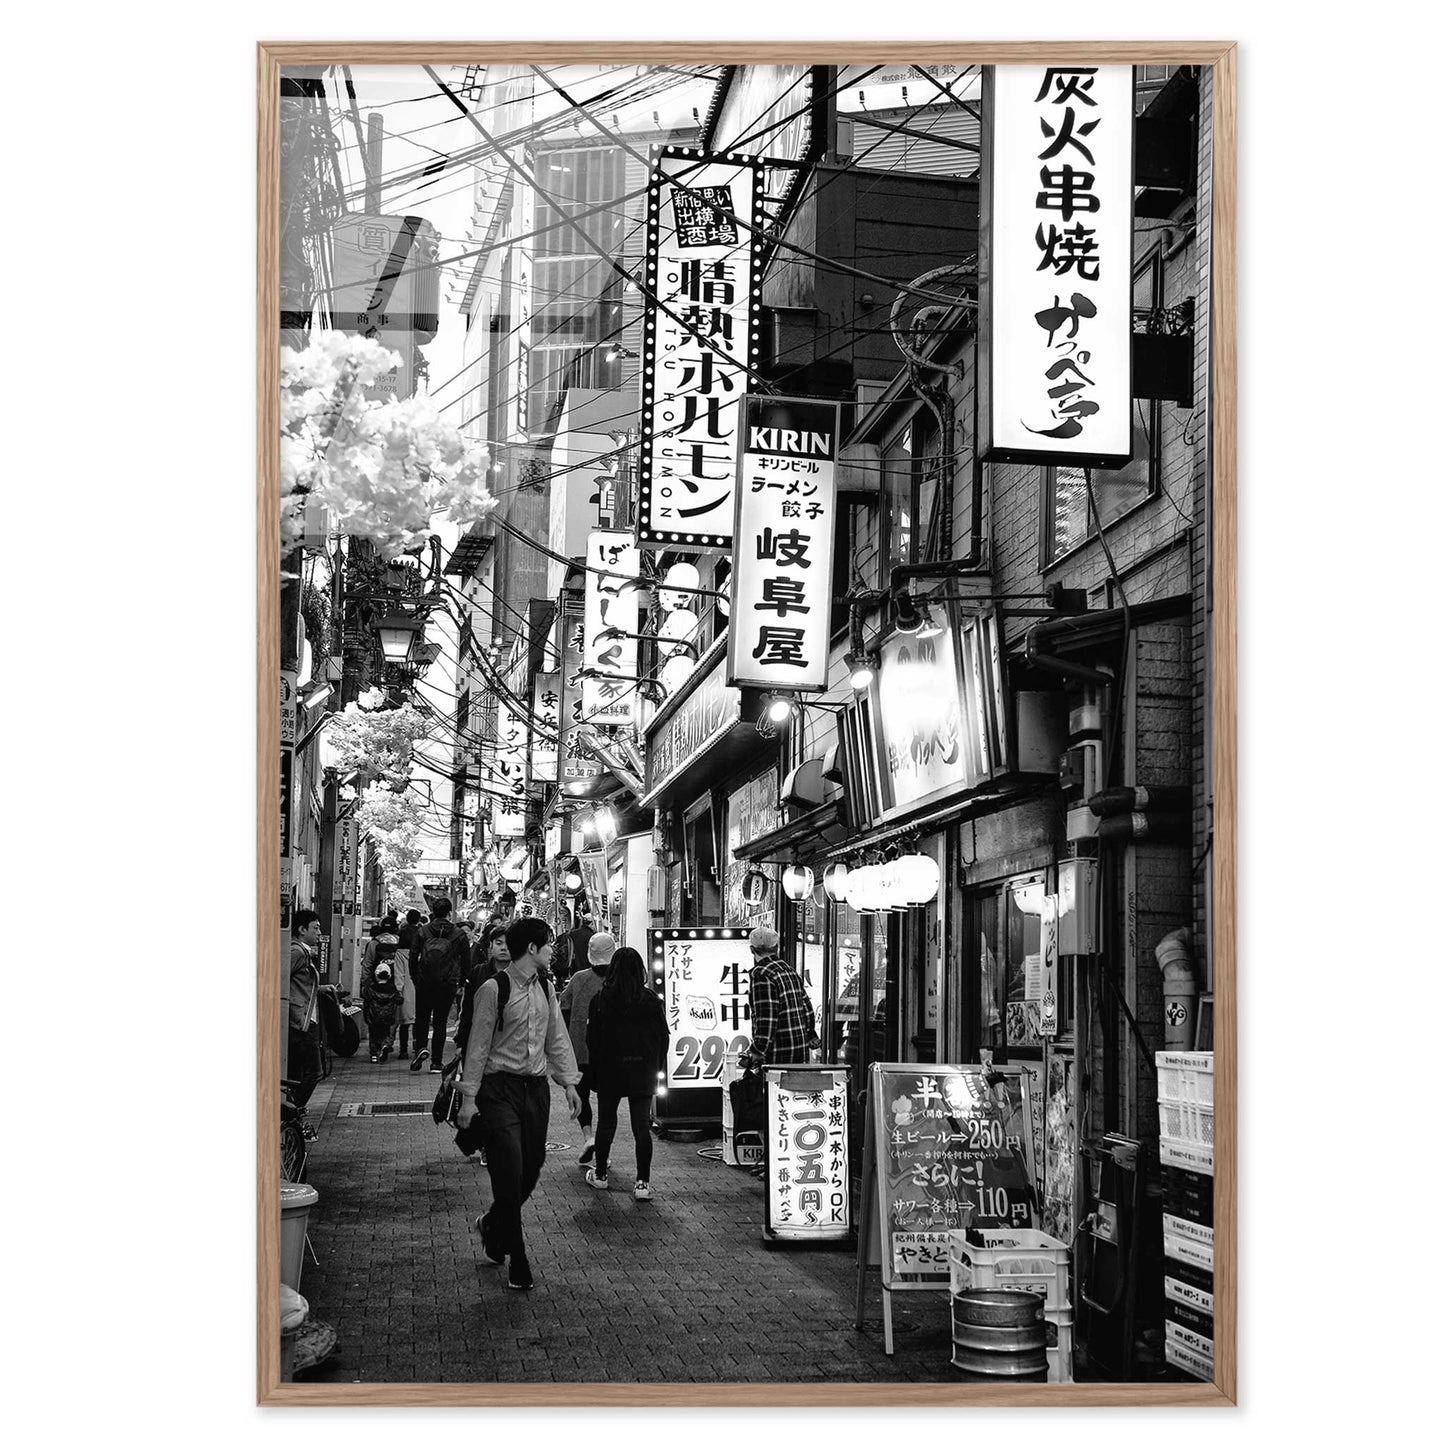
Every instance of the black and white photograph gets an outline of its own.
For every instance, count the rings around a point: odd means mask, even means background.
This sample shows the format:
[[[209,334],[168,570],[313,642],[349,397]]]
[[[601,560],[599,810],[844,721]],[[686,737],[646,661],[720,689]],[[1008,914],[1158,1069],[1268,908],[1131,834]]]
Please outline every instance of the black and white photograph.
[[[267,1403],[1090,1403],[1214,1404],[1235,1399],[1234,53],[1227,45],[905,46],[626,48],[449,46],[395,60],[363,45],[262,46],[260,103],[262,739],[259,1395]]]

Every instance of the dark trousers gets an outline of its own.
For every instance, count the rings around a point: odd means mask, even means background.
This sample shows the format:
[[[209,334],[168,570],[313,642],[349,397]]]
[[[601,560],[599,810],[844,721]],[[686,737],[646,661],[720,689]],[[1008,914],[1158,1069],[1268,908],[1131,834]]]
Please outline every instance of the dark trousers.
[[[629,1111],[636,1153],[637,1180],[649,1180],[653,1149],[653,1143],[650,1130],[651,1093],[628,1096]],[[610,1150],[617,1131],[618,1113],[621,1096],[598,1091],[595,1167],[599,1176],[607,1173]]]
[[[288,1027],[288,1077],[294,1084],[292,1093],[294,1102],[303,1108],[321,1078],[321,1068],[319,1048],[319,1026],[314,1024],[307,1030]]]
[[[431,984],[418,980],[416,984],[417,1015],[415,1041],[418,1048],[429,1046],[433,1066],[441,1066],[446,1042],[446,1029],[456,990],[454,984],[447,982]]]
[[[581,1067],[581,1078],[576,1087],[579,1096],[580,1106],[576,1122],[584,1129],[590,1128],[593,1121],[591,1102],[591,1094],[594,1087],[588,1064]]]
[[[478,1089],[477,1104],[493,1197],[489,1234],[508,1255],[524,1249],[520,1209],[533,1192],[544,1162],[550,1107],[550,1088],[546,1077],[496,1073],[484,1075]]]

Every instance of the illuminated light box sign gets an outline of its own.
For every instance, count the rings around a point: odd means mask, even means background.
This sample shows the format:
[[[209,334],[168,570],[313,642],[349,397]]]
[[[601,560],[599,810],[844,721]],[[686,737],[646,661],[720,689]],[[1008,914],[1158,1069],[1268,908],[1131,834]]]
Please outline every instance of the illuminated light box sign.
[[[521,838],[525,836],[526,798],[527,728],[505,700],[499,699],[497,706],[497,745],[495,755],[492,811],[494,836],[498,838]]]
[[[584,593],[584,667],[594,675],[584,676],[582,690],[584,721],[599,725],[626,724],[632,722],[636,692],[638,658],[639,606],[638,590],[627,581],[640,575],[640,553],[629,532],[599,530],[589,533],[586,556],[588,569]]]
[[[844,1069],[801,1068],[768,1068],[766,1096],[767,1126],[765,1137],[767,1168],[765,1236],[782,1240],[806,1242],[846,1239],[850,1236],[848,1130],[848,1071]]]
[[[980,335],[985,355],[980,380],[985,458],[1113,468],[1127,464],[1131,453],[1132,366],[1133,74],[1130,66],[1001,66],[987,67],[983,78],[984,145],[980,271]]]
[[[583,694],[583,680],[578,676],[585,664],[585,630],[582,599],[567,596],[561,606],[561,633],[562,677],[560,751],[558,768],[562,784],[585,781],[598,777],[602,770],[600,764],[580,747],[578,727],[587,720]]]
[[[839,414],[836,403],[749,395],[743,399],[743,431],[740,456],[728,649],[728,683],[784,691],[818,691],[827,687],[834,541],[837,506],[835,473]]]
[[[756,158],[666,146],[658,151],[649,183],[647,245],[643,287],[647,302],[644,329],[637,538],[645,546],[731,548],[743,394],[758,358],[763,210],[763,166]]]
[[[558,778],[559,743],[558,739],[561,693],[561,672],[536,673],[533,682],[533,717],[535,725],[532,733],[531,756],[531,778],[533,782],[556,783]]]
[[[649,943],[653,988],[661,996],[671,1039],[666,1085],[669,1093],[704,1090],[719,1093],[725,1060],[743,1053],[751,1043],[750,980],[752,965],[747,928],[709,928],[649,930]],[[719,1096],[715,1117],[721,1118],[721,1100]]]

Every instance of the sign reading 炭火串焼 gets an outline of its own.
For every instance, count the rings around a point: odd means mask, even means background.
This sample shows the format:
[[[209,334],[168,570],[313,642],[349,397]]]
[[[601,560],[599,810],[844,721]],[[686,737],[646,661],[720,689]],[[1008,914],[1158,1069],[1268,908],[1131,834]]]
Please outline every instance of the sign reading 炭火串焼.
[[[584,672],[582,693],[585,722],[602,725],[628,724],[632,721],[637,683],[639,612],[638,590],[628,583],[640,575],[640,553],[629,532],[597,530],[589,533],[587,545],[587,570],[584,594]]]
[[[1133,71],[1128,65],[999,66],[987,68],[983,81],[984,146],[980,267],[980,412],[985,458],[1115,468],[1130,461],[1132,429],[1132,276]]]
[[[761,229],[764,223],[762,163],[755,158],[731,154],[710,155],[690,148],[662,147],[656,154],[648,191],[647,246],[643,285],[647,305],[644,330],[637,539],[641,545],[706,548],[731,546],[743,394],[759,353],[758,315],[761,292]]]
[[[787,691],[818,691],[827,686],[836,502],[835,464],[838,435],[838,408],[835,403],[749,395],[744,399],[733,561],[732,602],[729,621],[728,680],[732,684]]]

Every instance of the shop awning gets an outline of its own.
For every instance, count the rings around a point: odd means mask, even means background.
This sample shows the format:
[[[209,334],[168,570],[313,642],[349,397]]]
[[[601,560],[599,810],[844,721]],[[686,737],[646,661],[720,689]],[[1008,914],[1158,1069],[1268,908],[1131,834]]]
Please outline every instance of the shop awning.
[[[1103,648],[1117,646],[1122,637],[1126,614],[1122,607],[1063,616],[1037,623],[1024,634],[1024,647],[1051,655],[1090,655]],[[1191,614],[1192,600],[1187,594],[1159,599],[1131,606],[1128,611],[1129,623],[1135,627],[1166,621],[1187,619]]]
[[[735,859],[747,862],[788,864],[796,859],[803,861],[820,856],[846,839],[847,827],[843,812],[843,799],[833,799],[737,848],[733,854]]]

